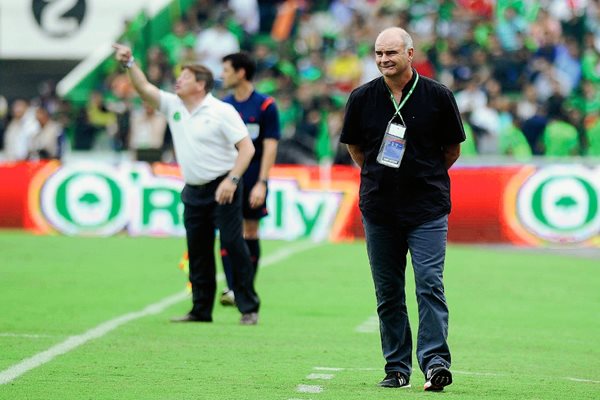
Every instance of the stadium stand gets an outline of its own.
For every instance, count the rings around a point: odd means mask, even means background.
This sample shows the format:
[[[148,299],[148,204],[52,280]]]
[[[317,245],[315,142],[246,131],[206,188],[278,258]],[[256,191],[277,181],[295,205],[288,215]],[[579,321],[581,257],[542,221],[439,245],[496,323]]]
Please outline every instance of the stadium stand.
[[[283,133],[277,163],[317,164],[325,161],[349,165],[350,160],[338,140],[345,101],[353,88],[378,76],[371,46],[381,27],[396,25],[406,27],[418,44],[415,66],[422,75],[433,77],[449,87],[456,95],[470,138],[465,155],[504,155],[523,162],[537,155],[566,156],[600,156],[600,2],[596,0],[565,1],[561,0],[436,0],[406,1],[380,0],[297,0],[243,1],[192,0],[178,2],[178,13],[171,9],[150,18],[143,14],[127,22],[119,40],[132,45],[150,80],[162,88],[169,89],[183,62],[195,61],[213,66],[218,74],[218,51],[228,43],[250,52],[258,60],[257,89],[275,97],[279,103]],[[67,93],[57,96],[55,82],[44,82],[37,97],[28,101],[32,108],[42,107],[66,129],[66,151],[108,151],[147,154],[139,141],[132,140],[132,119],[144,109],[117,64],[107,57]],[[0,140],[13,118],[10,105],[19,99],[0,100]],[[173,161],[169,134],[166,130],[157,156],[156,143],[152,144],[152,159]]]

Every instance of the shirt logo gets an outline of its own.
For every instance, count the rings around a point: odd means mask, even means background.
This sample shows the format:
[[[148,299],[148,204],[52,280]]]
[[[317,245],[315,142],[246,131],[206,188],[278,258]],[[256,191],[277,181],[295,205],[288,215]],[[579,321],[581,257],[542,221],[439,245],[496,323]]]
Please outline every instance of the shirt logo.
[[[181,117],[181,116],[180,112],[175,112],[173,115],[174,122],[175,121],[180,121]]]

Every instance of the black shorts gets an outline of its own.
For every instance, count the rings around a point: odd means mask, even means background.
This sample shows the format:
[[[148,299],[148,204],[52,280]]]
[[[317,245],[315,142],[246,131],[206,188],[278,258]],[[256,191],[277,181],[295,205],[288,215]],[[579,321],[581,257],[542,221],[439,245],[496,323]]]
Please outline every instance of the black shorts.
[[[259,220],[268,215],[268,211],[266,205],[266,199],[268,195],[268,186],[265,197],[265,203],[257,208],[251,208],[249,202],[249,197],[251,191],[258,181],[260,170],[260,162],[252,162],[243,176],[243,218],[250,220]]]

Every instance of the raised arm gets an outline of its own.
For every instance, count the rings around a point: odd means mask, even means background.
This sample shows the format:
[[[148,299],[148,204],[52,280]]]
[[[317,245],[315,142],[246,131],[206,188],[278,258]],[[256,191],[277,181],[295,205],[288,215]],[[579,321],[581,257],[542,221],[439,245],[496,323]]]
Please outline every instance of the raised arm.
[[[153,107],[158,109],[160,98],[160,90],[149,82],[141,69],[135,64],[131,49],[127,46],[116,43],[112,46],[115,50],[115,57],[121,64],[127,68],[128,75],[135,89],[142,99]]]

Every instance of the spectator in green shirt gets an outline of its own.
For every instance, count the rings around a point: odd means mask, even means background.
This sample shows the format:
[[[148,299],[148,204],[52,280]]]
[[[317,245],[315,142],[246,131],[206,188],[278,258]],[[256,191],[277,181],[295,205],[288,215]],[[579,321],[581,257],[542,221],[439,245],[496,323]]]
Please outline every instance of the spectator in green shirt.
[[[499,148],[501,154],[513,156],[517,161],[527,161],[531,159],[532,155],[532,150],[523,133],[514,123],[514,118],[513,122],[508,126],[501,130],[499,140]]]
[[[463,123],[463,128],[465,133],[466,139],[461,145],[461,155],[464,157],[470,157],[478,155],[477,149],[476,142],[472,127],[467,121],[467,117],[463,114],[461,114]]]
[[[565,113],[561,113],[550,120],[545,129],[543,135],[544,155],[555,157],[565,157],[578,155],[579,149],[579,137],[576,127],[567,121]]]
[[[600,157],[600,115],[596,114],[595,116],[591,117],[591,121],[588,125],[586,129],[586,136],[588,145],[586,155]]]
[[[187,29],[187,25],[182,21],[176,21],[173,25],[173,31],[162,38],[159,43],[160,47],[167,55],[170,65],[174,66],[179,62],[185,48],[189,47],[193,48],[195,46],[196,36]]]
[[[581,84],[581,92],[573,94],[569,100],[570,105],[586,115],[599,112],[600,110],[600,92],[596,83],[585,79]]]
[[[582,70],[583,78],[591,81],[596,83],[600,82],[600,75],[597,66],[600,60],[600,54],[595,45],[595,38],[594,34],[590,32],[586,34],[584,41],[584,45],[582,61]]]

